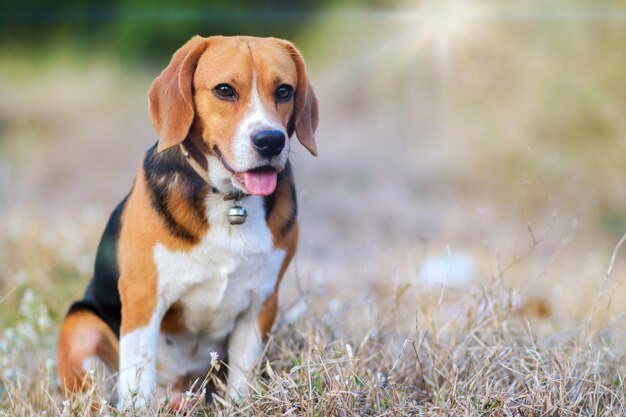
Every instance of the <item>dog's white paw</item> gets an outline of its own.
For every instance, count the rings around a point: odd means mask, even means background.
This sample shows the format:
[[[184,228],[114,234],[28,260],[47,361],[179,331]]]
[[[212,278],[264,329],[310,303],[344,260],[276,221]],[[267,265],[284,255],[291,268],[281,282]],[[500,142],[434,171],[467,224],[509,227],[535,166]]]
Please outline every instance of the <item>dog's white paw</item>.
[[[241,378],[236,381],[230,382],[229,380],[228,389],[228,396],[233,403],[237,404],[241,404],[244,397],[248,394],[249,390],[249,384],[245,378]]]

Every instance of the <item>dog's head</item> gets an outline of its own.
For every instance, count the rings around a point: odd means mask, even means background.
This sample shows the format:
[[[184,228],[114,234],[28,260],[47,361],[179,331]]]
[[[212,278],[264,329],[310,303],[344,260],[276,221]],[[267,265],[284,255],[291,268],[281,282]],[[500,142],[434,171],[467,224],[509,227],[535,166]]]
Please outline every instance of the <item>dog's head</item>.
[[[238,189],[253,195],[269,195],[275,191],[277,174],[286,167],[290,146],[290,138],[295,132],[299,140],[313,155],[317,154],[314,134],[318,121],[317,100],[308,82],[304,62],[301,55],[290,42],[273,38],[235,37],[205,37],[195,36],[174,54],[170,63],[155,80],[150,91],[150,111],[153,124],[159,137],[158,152],[163,151],[179,144],[188,136],[199,138],[208,161],[209,173],[212,184],[221,191],[228,192]]]

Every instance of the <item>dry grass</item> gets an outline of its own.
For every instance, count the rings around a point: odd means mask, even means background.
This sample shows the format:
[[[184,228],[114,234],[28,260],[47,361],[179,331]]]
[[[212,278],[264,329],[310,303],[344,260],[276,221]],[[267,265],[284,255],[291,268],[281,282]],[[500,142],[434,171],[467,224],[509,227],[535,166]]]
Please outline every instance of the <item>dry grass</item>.
[[[598,320],[597,311],[605,308],[604,297],[599,297],[591,310],[580,313],[580,326],[555,332],[549,316],[551,306],[541,299],[524,298],[516,301],[516,291],[510,288],[498,272],[483,285],[462,291],[446,288],[430,290],[406,283],[395,286],[387,295],[371,291],[348,303],[338,301],[332,291],[321,286],[305,290],[285,305],[252,386],[252,394],[239,405],[220,398],[207,407],[190,398],[188,412],[194,415],[285,415],[330,416],[367,415],[567,416],[571,415],[622,416],[626,411],[625,371],[626,367],[625,317]],[[3,371],[0,380],[0,415],[53,415],[58,416],[113,415],[117,413],[101,383],[83,395],[67,398],[61,393],[54,366],[54,347],[59,320],[66,298],[56,299],[37,276],[55,275],[60,267],[65,275],[87,276],[78,234],[60,226],[54,238],[45,233],[23,233],[18,241],[7,238],[2,242],[3,264],[12,267],[10,256],[25,252],[42,254],[34,270],[9,272],[20,283],[0,301],[4,314],[4,332],[0,338],[0,362]],[[86,235],[96,234],[102,222],[86,215],[76,226]],[[291,275],[292,281],[302,281],[304,277]],[[142,416],[150,413],[137,411],[130,414]],[[531,257],[519,262],[532,262]]]

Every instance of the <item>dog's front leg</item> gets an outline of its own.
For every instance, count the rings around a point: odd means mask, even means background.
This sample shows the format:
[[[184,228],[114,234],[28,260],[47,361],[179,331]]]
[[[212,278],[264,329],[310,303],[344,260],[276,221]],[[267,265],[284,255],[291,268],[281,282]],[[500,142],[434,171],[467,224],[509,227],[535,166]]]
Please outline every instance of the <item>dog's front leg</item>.
[[[118,395],[118,404],[121,409],[134,407],[141,408],[148,408],[153,406],[156,383],[156,360],[157,346],[161,322],[167,307],[154,291],[150,291],[150,287],[126,282],[122,276],[120,280],[120,293],[122,300],[122,319],[120,336],[119,359]]]
[[[118,398],[120,409],[133,407],[146,408],[152,407],[156,381],[156,351],[162,315],[155,312],[154,316],[147,325],[120,335],[120,361],[118,385]]]
[[[229,368],[228,375],[228,394],[232,399],[237,400],[248,392],[249,384],[248,379],[250,372],[256,363],[260,355],[263,351],[264,343],[261,338],[257,323],[258,309],[253,305],[246,313],[239,318],[229,340],[228,349],[228,364]]]

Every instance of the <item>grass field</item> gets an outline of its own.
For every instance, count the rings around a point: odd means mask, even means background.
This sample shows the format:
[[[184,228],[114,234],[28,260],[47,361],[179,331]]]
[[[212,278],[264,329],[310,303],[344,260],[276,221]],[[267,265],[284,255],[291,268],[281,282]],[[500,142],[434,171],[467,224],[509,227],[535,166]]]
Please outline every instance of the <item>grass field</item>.
[[[297,41],[305,53],[320,102],[319,158],[313,159],[298,144],[291,155],[298,183],[301,229],[300,248],[281,289],[281,310],[266,353],[258,368],[250,396],[237,405],[219,396],[212,405],[202,405],[190,394],[188,412],[195,415],[392,416],[626,416],[626,244],[619,246],[626,230],[626,52],[623,47],[626,25],[620,18],[606,19],[589,2],[577,1],[574,13],[549,13],[536,19],[481,23],[467,36],[444,45],[425,38],[416,43],[407,27],[385,20],[335,18],[315,23]],[[127,68],[105,55],[56,47],[46,52],[0,49],[0,416],[111,416],[119,414],[103,383],[81,396],[65,398],[55,374],[54,351],[59,324],[70,302],[81,295],[92,272],[96,246],[110,211],[128,191],[143,151],[155,141],[147,111],[147,90],[160,68]],[[624,7],[618,0],[605,5]]]
[[[606,297],[587,294],[591,309],[569,307],[568,319],[579,324],[569,328],[554,319],[554,310],[560,310],[554,297],[529,297],[512,288],[498,273],[481,285],[461,291],[452,288],[430,291],[413,283],[398,281],[385,293],[372,289],[349,301],[340,300],[330,284],[305,287],[285,304],[254,383],[252,395],[236,406],[222,399],[209,406],[198,404],[190,394],[188,411],[194,415],[369,415],[566,416],[570,415],[621,416],[626,410],[624,383],[625,346],[624,315],[607,316]],[[0,339],[0,359],[2,366],[0,404],[2,415],[49,415],[72,416],[117,414],[102,383],[83,395],[65,398],[55,375],[54,352],[59,316],[69,299],[68,293],[77,294],[89,272],[89,256],[76,238],[81,235],[61,227],[57,236],[41,233],[23,234],[19,242],[3,241],[3,265],[13,260],[19,266],[21,253],[38,254],[29,266],[36,269],[12,271],[12,287],[2,300],[4,331]],[[88,219],[79,220],[82,233],[96,232],[98,222]],[[297,274],[290,274],[291,284],[305,279]],[[614,288],[609,275],[603,291]]]

